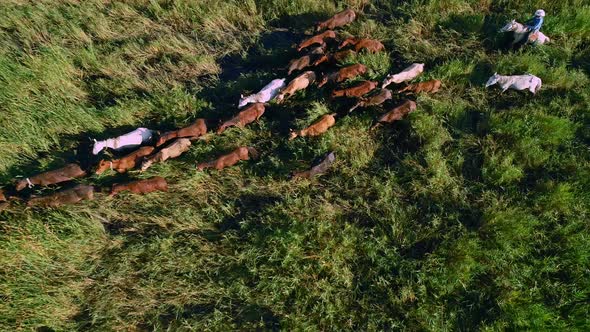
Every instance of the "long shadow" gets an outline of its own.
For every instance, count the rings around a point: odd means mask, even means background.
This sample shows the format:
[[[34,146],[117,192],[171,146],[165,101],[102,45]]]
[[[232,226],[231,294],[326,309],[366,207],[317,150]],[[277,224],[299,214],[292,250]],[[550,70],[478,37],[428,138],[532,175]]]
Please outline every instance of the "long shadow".
[[[269,307],[252,303],[247,303],[242,300],[236,299],[232,299],[229,311],[233,323],[241,327],[262,322],[265,330],[276,331],[280,331],[280,319]],[[178,327],[173,323],[179,319],[190,320],[198,320],[206,317],[212,314],[216,309],[217,303],[212,302],[205,304],[190,304],[179,307],[172,305],[167,306],[164,313],[157,318],[164,330],[173,330]],[[144,324],[143,329],[150,330],[152,326]]]

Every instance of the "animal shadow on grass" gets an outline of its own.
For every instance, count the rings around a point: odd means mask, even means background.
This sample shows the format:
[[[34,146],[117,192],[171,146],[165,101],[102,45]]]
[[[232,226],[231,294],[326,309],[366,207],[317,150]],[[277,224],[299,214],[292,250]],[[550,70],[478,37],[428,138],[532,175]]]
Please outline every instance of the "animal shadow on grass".
[[[572,61],[572,67],[582,69],[586,74],[586,75],[590,76],[590,49],[589,49],[587,44],[583,43],[579,46],[578,47],[578,51],[574,54],[577,54]],[[581,50],[587,49],[589,50],[584,51]]]
[[[227,119],[240,111],[237,106],[241,94],[248,95],[257,92],[272,80],[279,78],[287,78],[286,68],[289,60],[297,56],[297,51],[291,46],[302,39],[301,35],[293,32],[281,30],[274,30],[262,36],[256,45],[249,49],[245,56],[235,55],[225,57],[220,63],[221,71],[217,80],[213,80],[215,84],[209,84],[197,94],[201,99],[209,101],[214,105],[214,109],[208,112],[204,112],[202,116],[213,119]]]
[[[475,66],[469,76],[469,80],[472,85],[484,87],[489,78],[494,74],[493,65],[490,61],[479,61]]]
[[[248,323],[255,324],[262,322],[266,330],[275,331],[280,331],[280,319],[274,314],[270,308],[261,305],[250,303],[246,303],[240,299],[231,299],[231,306],[229,309],[232,320],[236,326],[247,326]],[[166,306],[166,313],[160,314],[158,318],[163,330],[174,329],[173,321],[180,319],[185,320],[200,320],[214,313],[217,304],[212,302],[204,304],[190,304],[179,307],[172,305]],[[151,326],[144,325],[145,330],[150,330]],[[228,299],[223,303],[230,302],[230,299]]]
[[[501,298],[502,287],[498,287],[493,279],[493,275],[489,273],[476,273],[470,282],[477,285],[483,285],[477,291],[470,287],[459,287],[457,292],[451,292],[439,299],[450,307],[462,308],[458,312],[458,324],[459,330],[468,331],[472,331],[481,329],[483,325],[496,321],[502,310],[498,304],[498,298]]]
[[[296,15],[284,15],[269,21],[269,26],[277,28],[290,29],[300,31],[307,31],[315,33],[315,28],[316,24],[329,18],[330,16],[324,13],[316,12],[310,12]]]
[[[378,171],[385,167],[397,168],[405,155],[416,153],[420,146],[419,140],[416,136],[412,128],[411,121],[406,119],[389,124],[386,123],[375,129],[376,135],[380,136],[381,145],[375,153],[375,157],[369,168]]]
[[[231,230],[240,230],[241,228],[240,223],[245,220],[259,213],[268,207],[275,205],[283,200],[285,198],[278,196],[272,196],[256,194],[244,194],[237,199],[236,209],[239,212],[235,215],[226,217],[223,221],[216,225],[218,231],[221,233]]]

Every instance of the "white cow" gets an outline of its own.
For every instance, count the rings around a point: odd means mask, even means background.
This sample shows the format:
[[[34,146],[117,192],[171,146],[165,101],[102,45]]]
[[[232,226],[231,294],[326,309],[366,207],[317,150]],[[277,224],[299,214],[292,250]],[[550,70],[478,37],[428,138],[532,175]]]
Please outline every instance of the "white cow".
[[[486,88],[492,85],[498,84],[502,88],[502,92],[504,92],[510,88],[517,90],[523,90],[528,89],[531,93],[535,94],[542,87],[542,82],[540,78],[531,74],[508,76],[503,76],[496,73],[490,78],[486,84]]]
[[[131,132],[114,138],[110,138],[102,141],[95,141],[93,149],[93,154],[96,155],[106,148],[110,148],[115,150],[119,150],[125,148],[136,147],[148,142],[153,136],[153,131],[146,128],[137,128]]]
[[[510,21],[512,22],[507,23],[504,27],[499,30],[499,32],[510,32],[510,31],[514,32],[514,39],[511,45],[514,45],[522,41],[525,37],[529,36],[529,31],[526,26],[520,23],[515,20]],[[551,42],[550,38],[545,35],[539,31],[536,40],[530,40],[532,39],[527,40],[527,43],[536,44],[543,44]]]
[[[401,72],[397,74],[389,74],[383,82],[382,87],[383,89],[387,86],[392,83],[401,83],[406,81],[410,81],[422,73],[424,69],[424,63],[414,63],[408,67]]]
[[[281,89],[285,87],[285,78],[281,79],[277,79],[273,80],[268,84],[261,89],[258,93],[245,97],[242,94],[238,105],[238,109],[243,107],[250,103],[266,103],[270,101],[278,94]]]

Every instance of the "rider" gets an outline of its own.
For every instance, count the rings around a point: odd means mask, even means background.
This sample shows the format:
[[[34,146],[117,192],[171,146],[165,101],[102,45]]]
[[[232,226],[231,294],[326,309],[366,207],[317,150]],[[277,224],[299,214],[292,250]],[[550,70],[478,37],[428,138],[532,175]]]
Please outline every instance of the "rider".
[[[541,28],[543,24],[545,15],[545,11],[542,9],[538,9],[535,13],[533,18],[525,22],[526,27],[529,32],[529,36],[528,36],[532,41],[536,41],[538,37],[538,33]]]

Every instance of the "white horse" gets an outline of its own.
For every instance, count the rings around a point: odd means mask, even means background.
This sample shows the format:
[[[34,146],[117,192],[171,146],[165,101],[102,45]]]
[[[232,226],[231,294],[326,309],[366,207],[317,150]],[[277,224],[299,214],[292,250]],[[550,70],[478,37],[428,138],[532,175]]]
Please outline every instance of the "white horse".
[[[535,94],[542,87],[542,82],[540,78],[531,74],[508,76],[503,76],[496,73],[491,77],[490,77],[486,84],[486,88],[493,85],[498,84],[502,88],[502,92],[505,92],[509,88],[517,90],[523,90],[528,89],[531,93]]]
[[[414,63],[406,68],[401,72],[397,74],[389,74],[385,79],[382,84],[382,89],[392,83],[400,83],[411,80],[419,75],[423,72],[424,68],[424,63]]]
[[[115,150],[119,150],[125,148],[136,147],[148,142],[152,137],[153,131],[146,128],[138,128],[133,131],[123,135],[114,138],[110,138],[102,141],[95,141],[93,149],[93,154],[96,155],[106,148],[110,148]]]
[[[516,22],[516,20],[512,20],[511,22],[507,23],[504,27],[499,30],[499,32],[510,32],[510,31],[514,32],[514,39],[512,45],[514,45],[522,41],[525,37],[529,36],[529,31],[526,26],[520,23]],[[543,44],[551,42],[550,38],[545,35],[539,31],[538,36],[536,40],[530,40],[532,39],[527,40],[527,43],[536,44]]]
[[[268,84],[261,89],[258,93],[245,97],[242,94],[238,106],[239,109],[245,106],[250,103],[266,103],[273,99],[277,95],[281,89],[285,87],[285,78],[281,79],[277,79],[273,80]]]

